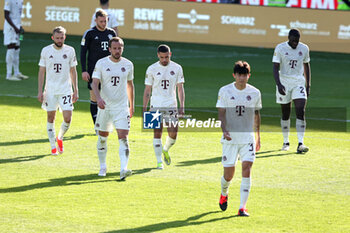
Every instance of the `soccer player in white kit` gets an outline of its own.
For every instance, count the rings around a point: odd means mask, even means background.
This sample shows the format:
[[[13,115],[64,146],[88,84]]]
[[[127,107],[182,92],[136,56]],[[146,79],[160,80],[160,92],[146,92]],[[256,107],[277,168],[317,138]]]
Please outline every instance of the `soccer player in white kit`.
[[[25,32],[24,31],[21,25],[21,20],[22,8],[23,0],[5,0],[4,9],[4,18],[5,16],[4,25],[4,45],[7,46],[6,61],[6,68],[7,70],[6,79],[12,81],[19,81],[23,79],[28,79],[29,77],[22,74],[19,70],[19,65],[20,43],[20,34]],[[12,69],[14,70],[14,74],[12,76]]]
[[[303,144],[306,125],[305,116],[305,111],[307,98],[310,94],[311,76],[309,50],[308,46],[300,42],[299,43],[300,33],[297,29],[290,29],[288,37],[288,41],[278,44],[275,49],[272,61],[273,61],[273,73],[276,84],[276,102],[281,105],[282,113],[281,125],[284,141],[282,148],[283,152],[289,150],[289,141],[290,121],[291,107],[292,101],[294,102],[296,114],[296,127],[298,140],[297,153],[305,153],[310,149]]]
[[[147,111],[148,104],[150,99],[150,106],[152,111],[158,110],[162,112],[163,118],[166,122],[172,122],[176,121],[178,116],[182,116],[184,113],[185,93],[184,88],[184,78],[182,66],[172,61],[171,60],[171,52],[169,46],[162,44],[157,48],[157,54],[159,59],[160,60],[149,66],[146,72],[145,83],[145,87],[143,99],[143,111]],[[173,124],[167,126],[168,133],[164,147],[162,147],[162,139],[161,141],[163,127],[163,123],[161,123],[161,129],[154,129],[154,135],[153,144],[157,162],[157,169],[163,169],[162,152],[164,156],[164,160],[167,165],[170,165],[171,160],[168,150],[175,144],[177,136],[178,126]],[[177,107],[176,88],[177,90],[180,106],[179,110]]]
[[[54,28],[52,37],[51,37],[54,43],[43,48],[41,54],[39,65],[40,66],[38,76],[38,99],[42,104],[42,108],[47,111],[47,131],[51,147],[51,155],[57,155],[56,140],[58,145],[58,152],[63,154],[63,137],[69,128],[71,121],[73,108],[73,104],[78,100],[78,86],[76,66],[77,66],[76,54],[74,48],[64,44],[66,36],[66,29],[60,26],[55,28]],[[56,137],[54,125],[56,113],[58,106],[62,111],[64,120],[62,123],[58,136]],[[45,90],[43,94],[43,86],[46,74]],[[72,85],[74,89],[74,93],[72,90]]]
[[[120,173],[121,181],[132,174],[132,171],[127,168],[129,157],[129,150],[128,135],[130,127],[130,119],[133,115],[134,111],[134,86],[133,82],[134,76],[134,68],[132,62],[122,56],[124,48],[124,43],[122,39],[118,37],[114,37],[110,39],[108,46],[111,55],[101,59],[96,64],[92,77],[93,79],[92,88],[96,96],[98,107],[98,111],[95,128],[99,133],[97,144],[97,151],[100,163],[100,167],[99,176],[106,176],[107,166],[106,167],[107,144],[107,138],[109,134],[115,128],[117,132],[119,141]],[[101,92],[98,87],[101,82]]]
[[[100,4],[101,8],[102,9],[107,13],[108,17],[107,23],[107,27],[114,29],[115,32],[118,37],[118,28],[119,24],[116,17],[115,13],[111,10],[109,8],[109,0],[100,0]],[[95,12],[92,17],[91,25],[91,29],[92,28],[96,26],[96,20],[95,22],[96,17],[95,16]],[[99,10],[98,8],[96,11]]]
[[[229,186],[234,175],[238,155],[242,163],[242,178],[240,190],[240,204],[238,216],[249,216],[246,206],[251,185],[251,180],[250,175],[252,166],[255,159],[255,153],[260,150],[260,110],[262,107],[260,90],[246,83],[250,77],[250,67],[248,63],[244,61],[237,61],[234,66],[233,75],[236,81],[223,87],[219,91],[217,105],[219,117],[223,134],[221,141],[223,150],[222,153],[222,162],[224,169],[224,174],[221,178],[221,193],[219,205],[224,212],[227,208],[228,192]],[[254,130],[257,134],[255,139]]]

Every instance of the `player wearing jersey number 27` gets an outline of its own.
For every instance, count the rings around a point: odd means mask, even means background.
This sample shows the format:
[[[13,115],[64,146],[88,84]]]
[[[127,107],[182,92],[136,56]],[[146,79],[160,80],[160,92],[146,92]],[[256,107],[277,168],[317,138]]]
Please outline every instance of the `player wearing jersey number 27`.
[[[38,80],[38,99],[42,104],[42,108],[47,111],[47,131],[51,147],[51,154],[57,155],[56,140],[58,145],[58,152],[63,154],[63,137],[69,128],[72,116],[73,104],[78,100],[78,92],[77,73],[76,69],[77,63],[75,51],[73,47],[64,44],[66,36],[66,30],[61,26],[54,28],[52,38],[54,43],[43,48],[40,56]],[[63,116],[64,120],[62,124],[57,138],[56,139],[54,124],[56,113],[58,106],[63,112]],[[45,92],[42,91],[45,78],[45,74],[46,72]],[[72,85],[74,89],[72,93]]]

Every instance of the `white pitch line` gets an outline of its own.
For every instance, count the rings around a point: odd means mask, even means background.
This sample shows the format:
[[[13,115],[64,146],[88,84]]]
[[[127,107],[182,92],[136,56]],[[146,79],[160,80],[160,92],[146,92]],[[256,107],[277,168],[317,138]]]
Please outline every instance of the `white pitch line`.
[[[324,121],[339,122],[343,122],[350,123],[350,119],[344,120],[340,119],[326,118],[320,118],[308,117],[307,119]],[[32,98],[36,99],[38,97],[36,96],[31,96],[12,94],[0,94],[0,96],[12,97],[27,98]],[[215,113],[217,112],[212,110],[198,109],[194,109],[188,108],[187,110],[191,111],[206,112],[211,113]],[[267,117],[276,118],[280,118],[280,115],[271,115],[263,114],[260,116]],[[90,102],[90,100],[78,99],[78,102]],[[136,105],[136,107],[144,107],[141,105]]]

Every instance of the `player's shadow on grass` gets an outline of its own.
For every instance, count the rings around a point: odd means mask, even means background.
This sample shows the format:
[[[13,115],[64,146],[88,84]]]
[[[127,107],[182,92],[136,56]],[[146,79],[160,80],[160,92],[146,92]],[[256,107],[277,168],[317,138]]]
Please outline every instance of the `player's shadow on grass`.
[[[217,163],[221,162],[222,157],[220,156],[212,158],[200,160],[194,160],[182,161],[178,163],[177,167],[181,167],[190,166],[198,164],[204,164]],[[288,152],[290,153],[283,152],[279,151],[281,150],[271,150],[269,151],[264,151],[258,152],[256,153],[257,157],[255,158],[264,158],[280,156],[284,156],[292,154],[296,154],[296,152]],[[268,153],[273,153],[275,152],[281,152],[281,153],[270,154]],[[269,154],[267,155],[259,156],[262,154]]]
[[[16,157],[14,158],[0,159],[0,164],[11,163],[26,162],[40,159],[46,156],[48,156],[51,154],[46,154],[44,155],[40,155],[26,156]]]
[[[256,158],[258,159],[262,158],[277,157],[285,156],[293,154],[298,154],[295,152],[287,152],[279,150],[273,150],[269,151],[265,151],[257,152],[256,154]],[[266,154],[268,155],[262,155],[261,157],[261,154]],[[280,153],[275,153],[275,152],[279,152]],[[273,154],[268,154],[270,153],[271,153]]]
[[[179,228],[189,226],[194,226],[203,224],[213,222],[224,220],[236,217],[238,216],[233,215],[229,216],[213,218],[207,220],[199,221],[198,220],[208,215],[219,213],[223,212],[221,211],[211,211],[209,212],[208,212],[193,216],[188,218],[184,220],[178,220],[172,221],[153,224],[148,225],[135,228],[116,230],[105,232],[106,233],[124,233],[145,232],[155,232],[165,230],[172,229],[175,231],[179,231]]]
[[[62,186],[81,185],[95,183],[100,183],[111,182],[120,181],[119,177],[121,173],[117,172],[112,173],[107,173],[107,177],[99,177],[96,173],[84,175],[64,177],[60,178],[52,179],[48,180],[50,181],[33,184],[15,187],[0,189],[0,193],[10,193],[23,192],[31,190]],[[133,171],[133,175],[137,175],[142,174],[149,172],[155,168],[145,168]],[[132,179],[132,175],[131,177],[126,179]]]
[[[220,157],[216,157],[207,159],[199,160],[191,160],[178,162],[180,163],[179,164],[175,166],[179,167],[190,166],[198,164],[202,164],[219,163],[221,160],[221,155]]]
[[[9,146],[16,145],[29,144],[40,143],[44,143],[48,142],[48,138],[44,138],[46,139],[38,139],[26,140],[10,142],[0,142],[0,146]],[[64,140],[65,141],[73,140],[82,138],[86,136],[93,136],[96,134],[81,134],[77,135],[68,137],[65,137]]]

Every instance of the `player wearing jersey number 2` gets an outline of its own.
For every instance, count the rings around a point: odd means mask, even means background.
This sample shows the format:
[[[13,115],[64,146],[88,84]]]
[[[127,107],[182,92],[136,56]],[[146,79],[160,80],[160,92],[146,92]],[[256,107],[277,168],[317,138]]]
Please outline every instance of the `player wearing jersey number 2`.
[[[289,141],[290,119],[292,100],[294,103],[296,114],[296,126],[298,141],[297,153],[305,153],[310,149],[303,144],[306,125],[305,116],[305,110],[307,97],[310,95],[311,77],[309,50],[308,46],[300,42],[300,32],[296,29],[290,29],[288,37],[288,41],[278,44],[275,49],[273,57],[273,73],[276,84],[276,102],[281,105],[282,113],[281,125],[284,141],[282,148],[284,151],[289,150]]]

